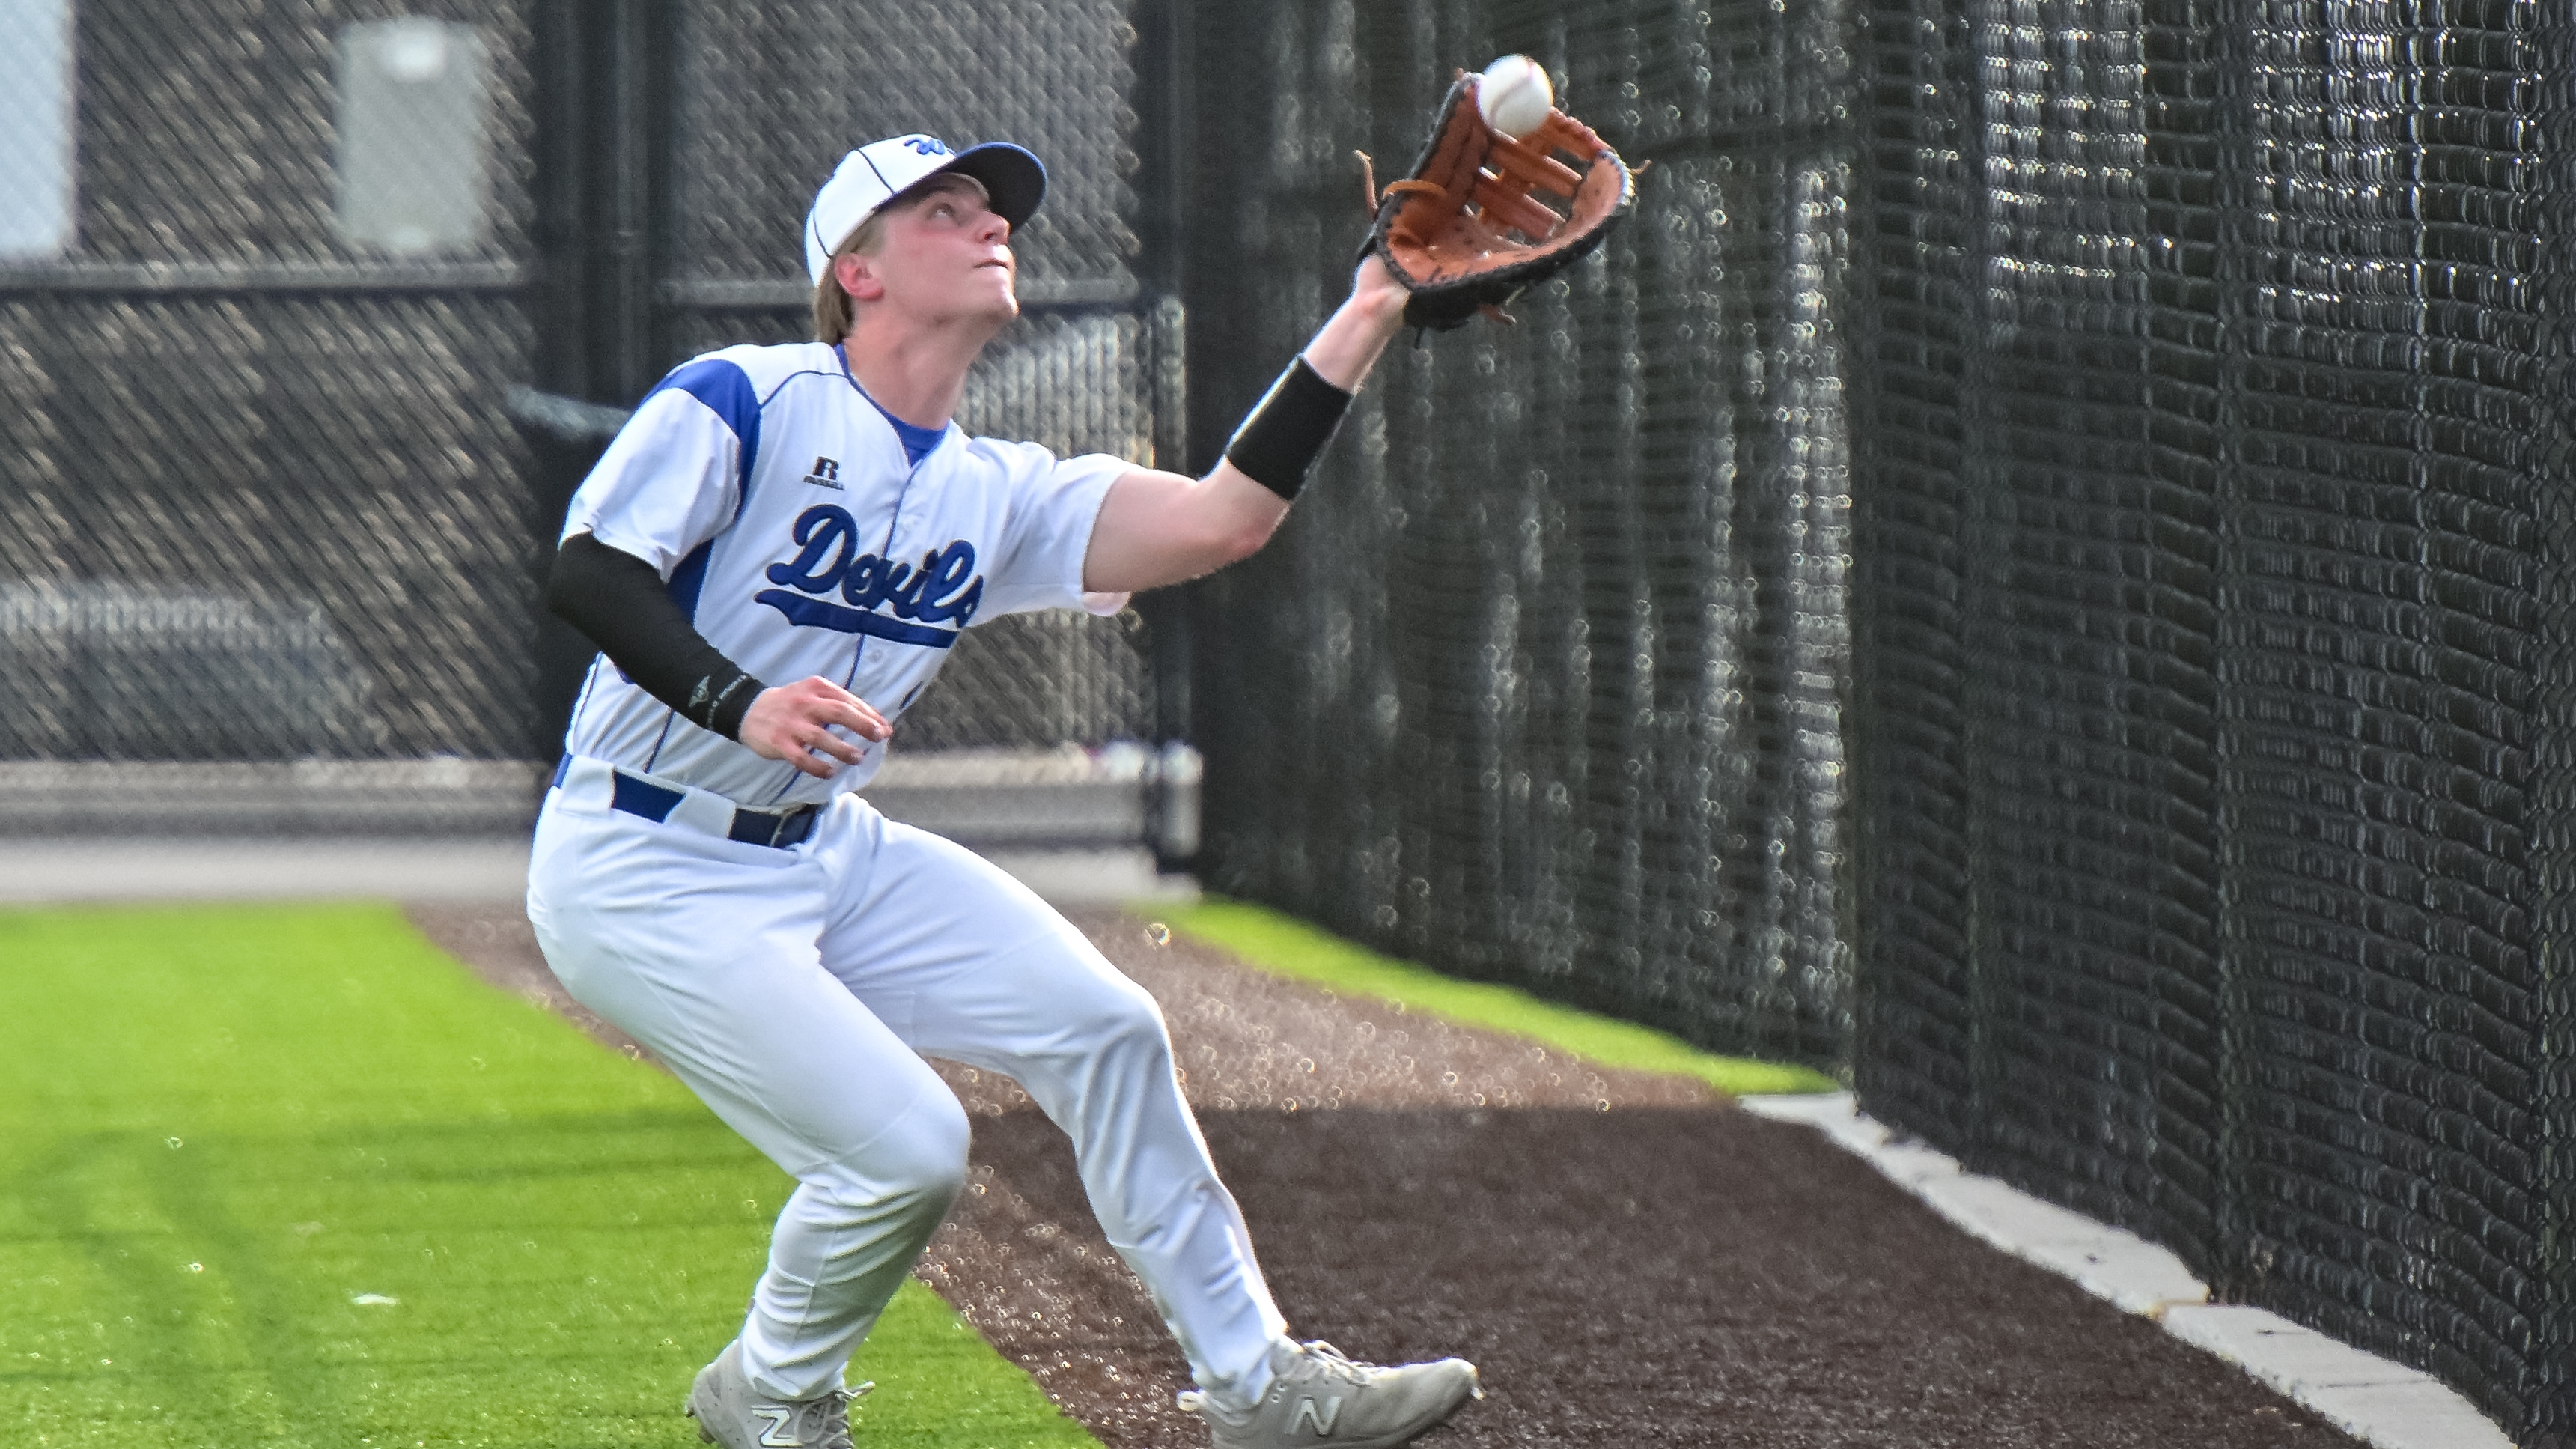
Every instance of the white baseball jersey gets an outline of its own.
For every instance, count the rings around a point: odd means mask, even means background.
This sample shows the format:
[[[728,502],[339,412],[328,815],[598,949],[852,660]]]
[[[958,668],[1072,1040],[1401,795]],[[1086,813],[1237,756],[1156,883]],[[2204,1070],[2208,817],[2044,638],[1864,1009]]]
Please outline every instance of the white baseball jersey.
[[[581,533],[654,565],[704,637],[742,668],[771,685],[819,676],[836,681],[893,721],[918,698],[966,626],[1013,612],[1083,604],[1081,574],[1093,525],[1110,485],[1133,464],[1101,453],[1060,460],[1038,445],[968,437],[952,422],[915,465],[895,425],[856,384],[838,347],[818,344],[728,347],[678,367],[645,398],[572,499],[563,537]],[[819,801],[867,783],[886,755],[880,742],[830,780],[816,779],[684,720],[602,657],[594,659],[568,728],[568,750],[765,809]]]

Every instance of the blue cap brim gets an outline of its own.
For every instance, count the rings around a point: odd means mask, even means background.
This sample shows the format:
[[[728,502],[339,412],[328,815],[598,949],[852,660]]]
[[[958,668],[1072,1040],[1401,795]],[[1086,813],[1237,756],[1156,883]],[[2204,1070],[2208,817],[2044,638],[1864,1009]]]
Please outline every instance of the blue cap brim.
[[[1038,210],[1048,188],[1045,167],[1031,151],[1009,142],[988,142],[969,147],[929,175],[957,173],[972,177],[985,187],[992,210],[1017,230]]]

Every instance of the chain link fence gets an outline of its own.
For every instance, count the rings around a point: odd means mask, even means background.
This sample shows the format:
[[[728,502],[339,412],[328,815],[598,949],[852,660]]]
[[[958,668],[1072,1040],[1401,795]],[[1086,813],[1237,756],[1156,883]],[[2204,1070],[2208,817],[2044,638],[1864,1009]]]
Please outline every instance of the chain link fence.
[[[1849,1045],[1851,986],[1840,892],[1846,837],[1839,713],[1848,644],[1843,599],[1849,501],[1842,312],[1852,84],[1840,9],[1734,5],[1323,4],[1229,13],[1225,64],[1199,68],[1190,287],[1192,438],[1217,443],[1346,291],[1368,211],[1355,149],[1374,155],[1383,180],[1410,164],[1455,66],[1521,50],[1559,77],[1561,100],[1648,170],[1634,216],[1600,253],[1511,305],[1519,324],[1399,342],[1361,397],[1315,483],[1269,551],[1203,585],[1193,672],[1195,737],[1209,756],[1205,881],[1269,901],[1406,956],[1649,1021],[1710,1046],[1839,1068]]]
[[[149,774],[173,801],[194,775],[131,768],[179,762],[282,767],[227,779],[209,800],[360,776],[282,768],[300,761],[388,767],[329,798],[350,807],[339,829],[481,830],[525,816],[588,648],[542,614],[536,597],[564,502],[603,439],[531,421],[514,396],[628,405],[662,369],[713,346],[803,338],[808,307],[797,231],[813,188],[851,144],[908,129],[1030,143],[1051,165],[1049,205],[1020,238],[1029,316],[978,366],[962,421],[968,428],[1147,462],[1172,451],[1180,404],[1177,313],[1140,284],[1132,26],[1126,4],[952,9],[894,27],[868,6],[677,1],[585,11],[520,3],[147,5],[127,0],[27,0],[0,12],[0,567],[0,764],[17,829],[331,828],[328,801],[262,811],[144,807],[118,784]],[[1154,739],[1163,732],[1149,630],[1135,613],[1011,618],[974,632],[904,731],[907,751]],[[411,764],[450,758],[516,767],[423,773]]]
[[[423,21],[378,5],[191,6],[69,0],[10,7],[19,34],[0,39],[18,83],[0,98],[0,569],[0,761],[225,760],[529,755],[533,512],[521,478],[527,455],[495,385],[528,372],[531,325],[518,297],[529,253],[527,26],[523,6],[463,3]],[[387,197],[428,197],[426,212]]]
[[[667,310],[670,360],[733,343],[806,340],[811,332],[799,229],[818,183],[858,141],[921,130],[953,142],[1011,138],[1035,149],[1049,168],[1046,205],[1014,238],[1025,318],[977,364],[958,423],[972,433],[1037,441],[1060,454],[1098,451],[1153,465],[1158,412],[1177,412],[1177,392],[1156,390],[1167,370],[1177,382],[1177,334],[1158,317],[1142,279],[1137,190],[1135,27],[1131,0],[1088,0],[1034,7],[989,0],[906,16],[894,26],[880,7],[821,1],[682,0],[676,5],[671,247],[658,297]],[[1133,610],[1110,620],[1063,612],[1001,619],[967,632],[932,692],[904,719],[905,751],[1155,738],[1158,705],[1143,618]]]

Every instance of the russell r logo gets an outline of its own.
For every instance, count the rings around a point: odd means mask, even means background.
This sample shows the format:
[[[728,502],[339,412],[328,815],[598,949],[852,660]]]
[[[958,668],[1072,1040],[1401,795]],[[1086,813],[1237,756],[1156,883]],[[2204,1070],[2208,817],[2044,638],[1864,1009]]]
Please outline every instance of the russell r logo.
[[[839,478],[839,464],[837,460],[827,457],[817,457],[813,469],[801,480],[808,484],[841,491],[845,487]]]

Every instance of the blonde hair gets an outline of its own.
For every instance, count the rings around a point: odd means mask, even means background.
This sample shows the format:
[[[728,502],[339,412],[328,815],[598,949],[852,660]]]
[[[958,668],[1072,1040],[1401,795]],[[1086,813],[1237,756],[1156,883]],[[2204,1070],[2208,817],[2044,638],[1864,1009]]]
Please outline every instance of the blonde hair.
[[[843,256],[856,254],[874,256],[881,247],[885,237],[887,213],[882,207],[851,233],[833,253],[813,294],[812,305],[815,341],[836,346],[847,337],[852,327],[851,298],[837,277],[837,261]]]
[[[837,278],[837,262],[842,255],[877,255],[884,242],[889,213],[899,207],[924,198],[933,183],[951,180],[963,181],[989,204],[989,193],[981,181],[971,177],[948,173],[890,200],[869,216],[832,254],[813,294],[812,309],[816,341],[836,346],[846,339],[853,325],[851,298]]]

